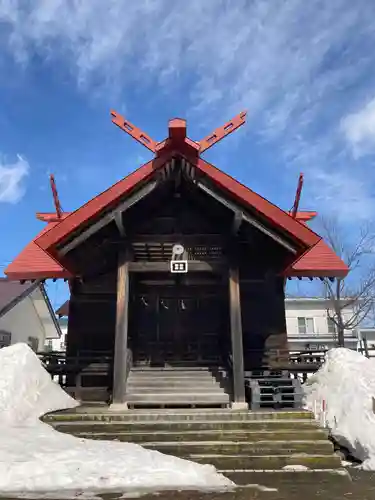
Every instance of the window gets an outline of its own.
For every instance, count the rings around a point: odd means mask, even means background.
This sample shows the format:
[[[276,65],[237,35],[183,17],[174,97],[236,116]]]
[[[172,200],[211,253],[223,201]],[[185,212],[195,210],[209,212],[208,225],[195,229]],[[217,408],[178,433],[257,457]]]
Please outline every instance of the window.
[[[11,333],[7,331],[3,330],[0,330],[0,348],[6,347],[10,345],[11,343]]]
[[[298,332],[301,334],[310,334],[314,333],[314,322],[313,318],[298,317]]]
[[[336,325],[333,320],[329,317],[327,317],[328,333],[331,334],[335,334],[336,332]]]
[[[31,337],[28,337],[28,344],[31,349],[35,352],[37,352],[38,348],[38,344],[39,344],[38,338],[29,336]]]
[[[53,349],[53,344],[52,339],[48,339],[46,343],[46,347],[45,345],[47,351],[52,351]]]

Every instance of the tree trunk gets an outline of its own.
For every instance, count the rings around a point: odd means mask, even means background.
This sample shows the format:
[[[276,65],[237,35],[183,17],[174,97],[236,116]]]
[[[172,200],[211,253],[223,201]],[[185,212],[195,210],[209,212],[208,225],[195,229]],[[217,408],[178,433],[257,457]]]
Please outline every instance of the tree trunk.
[[[344,329],[342,325],[339,325],[337,330],[338,336],[338,347],[345,347]]]
[[[341,347],[345,347],[344,328],[342,313],[341,306],[340,308],[341,292],[341,280],[337,278],[336,283],[336,299],[335,309],[336,315],[338,322],[337,326],[338,340],[338,346]]]

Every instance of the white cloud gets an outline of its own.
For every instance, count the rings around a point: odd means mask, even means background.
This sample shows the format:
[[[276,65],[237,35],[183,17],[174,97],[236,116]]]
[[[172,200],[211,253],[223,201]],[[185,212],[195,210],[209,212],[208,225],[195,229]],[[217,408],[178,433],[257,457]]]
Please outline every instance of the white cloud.
[[[254,140],[270,142],[274,156],[282,157],[290,168],[317,177],[323,172],[329,180],[344,175],[348,182],[366,178],[367,184],[373,182],[364,165],[357,164],[352,172],[347,165],[353,160],[346,150],[338,124],[352,112],[352,102],[361,102],[375,81],[374,67],[375,19],[372,2],[345,0],[311,0],[286,0],[278,3],[262,0],[231,2],[227,0],[201,1],[138,0],[134,2],[123,0],[34,0],[28,3],[21,0],[0,0],[0,22],[3,26],[2,45],[19,62],[26,65],[35,52],[43,57],[67,64],[81,88],[98,89],[98,83],[122,91],[133,85],[142,86],[149,92],[168,91],[175,85],[184,85],[184,103],[187,110],[198,115],[196,121],[206,130],[244,108],[248,109],[248,130],[254,131]],[[329,199],[333,202],[346,204],[345,189],[328,182],[312,183],[311,196]],[[353,123],[347,130],[347,137],[358,146],[370,138],[367,127],[355,132]],[[362,190],[363,203],[375,210],[371,189]],[[352,208],[362,210],[360,203]]]
[[[311,183],[308,189],[315,193],[314,197],[319,208],[318,211],[323,211],[349,223],[358,222],[367,220],[373,215],[374,209],[374,201],[371,195],[369,184],[347,171],[331,172],[329,173],[318,168],[311,172],[307,181]]]
[[[342,129],[353,150],[353,153],[358,157],[371,152],[375,152],[375,98],[367,103],[364,107],[357,112],[350,114],[344,118],[341,124]]]
[[[23,196],[25,194],[24,179],[28,174],[29,170],[29,164],[25,159],[18,155],[16,163],[0,163],[0,202],[17,203]]]

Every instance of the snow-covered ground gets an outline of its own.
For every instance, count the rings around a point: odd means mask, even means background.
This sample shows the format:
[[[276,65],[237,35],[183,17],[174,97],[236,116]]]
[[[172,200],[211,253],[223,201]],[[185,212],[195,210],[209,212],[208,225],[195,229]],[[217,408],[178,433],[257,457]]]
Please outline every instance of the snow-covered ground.
[[[324,365],[304,385],[307,407],[313,411],[315,406],[320,410],[322,401],[326,401],[326,422],[334,438],[343,446],[349,449],[352,455],[362,462],[361,467],[365,470],[375,470],[375,405],[374,401],[375,395],[375,360],[369,359],[355,351],[343,348],[329,350]]]
[[[129,443],[98,441],[82,439],[60,433],[40,421],[38,417],[50,411],[74,407],[79,404],[64,392],[57,384],[53,382],[35,354],[26,344],[16,344],[0,350],[0,494],[15,495],[31,493],[34,498],[36,492],[52,498],[54,492],[58,492],[58,498],[75,496],[85,491],[85,497],[91,493],[116,491],[133,494],[168,489],[220,490],[234,488],[235,484],[215,470],[214,466],[198,464],[145,449],[138,445]]]

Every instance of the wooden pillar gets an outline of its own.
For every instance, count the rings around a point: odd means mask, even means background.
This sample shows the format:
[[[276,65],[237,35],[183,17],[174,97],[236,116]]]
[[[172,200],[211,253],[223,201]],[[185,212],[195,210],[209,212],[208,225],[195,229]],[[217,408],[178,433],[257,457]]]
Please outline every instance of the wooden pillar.
[[[244,362],[243,354],[242,324],[239,276],[239,271],[237,266],[230,265],[229,274],[229,290],[230,312],[231,340],[232,347],[233,391],[233,398],[232,409],[247,409],[248,407],[245,398]]]
[[[129,264],[126,252],[120,251],[119,255],[117,281],[117,297],[116,320],[114,359],[113,389],[112,406],[122,406],[126,409],[126,396],[127,356],[128,322],[129,294]]]

